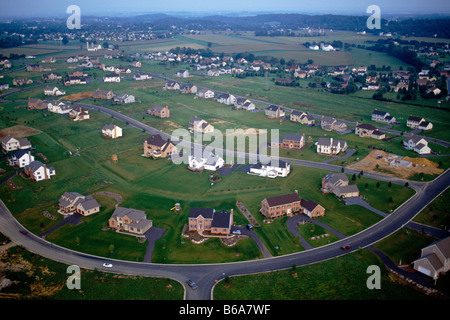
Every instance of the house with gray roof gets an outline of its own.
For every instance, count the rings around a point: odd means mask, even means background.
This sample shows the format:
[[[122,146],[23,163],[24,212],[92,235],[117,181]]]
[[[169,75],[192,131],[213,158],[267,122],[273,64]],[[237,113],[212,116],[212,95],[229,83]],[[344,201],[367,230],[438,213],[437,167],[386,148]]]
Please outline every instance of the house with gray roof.
[[[66,192],[59,198],[59,208],[58,213],[65,215],[71,215],[76,212],[84,216],[87,216],[99,212],[101,206],[91,195],[85,196],[76,192]]]
[[[340,152],[344,152],[347,148],[347,144],[345,140],[340,140],[331,138],[327,138],[321,137],[316,144],[317,149],[317,153],[327,155],[336,155],[340,153]]]
[[[325,176],[322,180],[322,185],[321,189],[322,193],[334,193],[337,197],[341,198],[358,197],[359,195],[359,188],[355,185],[350,185],[347,176],[343,173],[337,173],[331,172]]]
[[[53,176],[57,173],[53,167],[48,167],[44,164],[39,161],[32,161],[28,166],[27,164],[24,168],[24,172],[26,176],[27,174],[31,179],[35,181],[50,180],[52,176]]]
[[[434,279],[436,279],[441,275],[447,272],[450,268],[450,236],[441,240],[437,241],[426,247],[421,250],[421,254],[420,258],[414,261],[414,269]]]
[[[117,207],[109,220],[109,227],[117,231],[131,234],[136,235],[141,235],[148,231],[153,225],[152,220],[147,219],[145,212],[141,210],[130,208],[121,207]]]

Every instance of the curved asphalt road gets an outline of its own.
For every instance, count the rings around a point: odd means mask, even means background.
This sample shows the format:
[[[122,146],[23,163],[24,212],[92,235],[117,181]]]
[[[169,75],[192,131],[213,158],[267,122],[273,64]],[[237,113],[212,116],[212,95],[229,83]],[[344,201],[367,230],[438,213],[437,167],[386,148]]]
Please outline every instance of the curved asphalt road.
[[[73,251],[54,245],[33,234],[22,235],[19,230],[23,229],[1,201],[0,206],[0,231],[14,242],[23,246],[30,251],[48,258],[70,265],[74,264],[87,269],[96,269],[109,272],[156,277],[165,277],[179,281],[184,285],[186,280],[193,279],[199,286],[198,290],[185,289],[186,299],[207,300],[212,298],[212,290],[216,281],[228,276],[240,275],[287,269],[295,265],[300,266],[314,263],[334,258],[361,248],[367,247],[383,238],[388,236],[405,225],[429,203],[445,190],[450,185],[450,171],[448,170],[443,174],[428,184],[414,196],[407,201],[394,212],[373,226],[357,234],[325,246],[287,255],[243,262],[217,264],[173,265],[123,261],[116,260],[112,261],[107,259]],[[105,268],[101,265],[106,261],[110,261],[114,264],[113,268]],[[341,245],[351,245],[350,250],[342,251]]]

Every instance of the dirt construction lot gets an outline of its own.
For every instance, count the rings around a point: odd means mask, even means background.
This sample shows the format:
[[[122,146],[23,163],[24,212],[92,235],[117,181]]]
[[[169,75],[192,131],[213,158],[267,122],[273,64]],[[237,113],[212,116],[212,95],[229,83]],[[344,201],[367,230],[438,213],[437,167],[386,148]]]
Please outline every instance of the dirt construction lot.
[[[360,161],[349,166],[349,168],[373,172],[382,172],[388,175],[406,179],[416,174],[422,173],[432,175],[439,175],[445,170],[438,168],[438,163],[433,162],[425,158],[419,158],[403,157],[390,154],[380,150],[372,150],[369,155]],[[392,165],[394,160],[398,160],[395,167]]]

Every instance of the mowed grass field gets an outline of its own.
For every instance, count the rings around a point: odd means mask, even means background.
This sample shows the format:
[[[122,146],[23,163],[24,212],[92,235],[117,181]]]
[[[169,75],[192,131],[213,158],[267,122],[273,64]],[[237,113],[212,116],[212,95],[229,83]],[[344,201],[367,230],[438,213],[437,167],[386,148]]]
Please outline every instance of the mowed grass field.
[[[20,91],[5,98],[10,102],[2,104],[0,123],[1,128],[23,123],[44,132],[30,138],[31,142],[50,159],[50,164],[56,167],[57,175],[53,180],[35,184],[18,176],[13,181],[23,189],[12,191],[4,184],[2,190],[12,211],[27,221],[25,225],[38,234],[56,223],[42,217],[42,210],[56,213],[57,202],[63,191],[75,191],[85,194],[106,190],[117,192],[125,198],[123,204],[145,210],[156,226],[167,230],[162,240],[157,245],[153,259],[162,262],[212,262],[228,260],[233,261],[258,258],[259,254],[251,242],[242,242],[237,249],[225,249],[213,241],[195,248],[203,248],[209,254],[202,256],[202,249],[196,250],[180,237],[190,206],[209,206],[221,210],[235,209],[237,223],[246,224],[246,219],[240,215],[234,203],[240,199],[262,221],[258,213],[261,200],[267,197],[299,190],[302,197],[321,203],[328,210],[324,222],[350,236],[379,221],[380,217],[365,209],[344,206],[332,196],[320,194],[320,181],[328,172],[294,166],[288,179],[264,179],[236,171],[212,186],[207,173],[195,174],[187,171],[185,165],[176,166],[165,160],[155,161],[141,157],[143,141],[149,136],[145,133],[102,113],[91,111],[92,119],[78,123],[71,122],[67,118],[40,111],[26,111],[24,102],[13,102],[34,97],[44,99],[42,83],[41,87]],[[263,111],[257,112],[237,111],[211,100],[196,99],[191,95],[162,91],[164,81],[155,78],[144,82],[131,81],[133,75],[124,75],[120,84],[109,84],[99,81],[106,72],[86,69],[91,79],[90,85],[63,87],[67,94],[111,88],[115,94],[126,93],[135,95],[139,102],[129,105],[105,105],[167,133],[177,128],[187,128],[190,119],[195,116],[204,118],[222,132],[228,129],[279,129],[281,138],[285,133],[303,133],[314,141],[323,136],[346,139],[351,148],[358,148],[358,154],[348,161],[352,162],[369,153],[370,144],[404,155],[415,156],[401,147],[399,139],[384,142],[371,139],[364,139],[352,134],[342,136],[324,131],[317,127],[309,127],[285,121],[267,119]],[[202,86],[318,114],[324,114],[347,120],[369,122],[372,109],[387,109],[394,115],[411,113],[427,115],[429,111],[417,106],[409,106],[407,111],[404,105],[376,101],[359,97],[336,95],[307,87],[305,82],[298,88],[279,87],[270,82],[269,91],[265,91],[265,80],[262,76],[238,79],[228,75],[215,78],[195,75],[185,81]],[[66,226],[66,230],[50,235],[54,241],[69,247],[81,246],[88,252],[134,260],[142,259],[144,245],[120,240],[123,236],[105,236],[108,240],[97,246],[89,245],[92,241],[78,243],[74,238],[104,237],[105,233],[100,230],[112,212],[113,204],[106,199],[98,198],[104,208],[91,229]],[[145,43],[125,48],[131,53],[139,48],[147,52],[188,41],[204,46],[211,42],[214,49],[223,46],[264,46],[285,45],[284,49],[298,47],[307,53],[297,38],[261,38],[244,35],[216,35],[206,34]],[[412,195],[412,191],[402,186],[375,186],[376,182],[360,178],[356,182],[363,190],[372,206],[386,212],[393,210]],[[276,255],[302,250],[298,241],[286,230],[284,218],[256,230],[271,252]],[[142,71],[166,74],[169,78],[175,71],[192,66],[163,64],[153,61],[143,61]],[[317,161],[329,159],[315,154],[313,143],[309,143],[303,151],[281,151],[284,157]],[[113,122],[124,128],[124,137],[118,140],[104,140],[100,134],[101,127]],[[155,105],[168,105],[171,110],[171,119],[159,119],[146,115],[146,110]],[[437,136],[445,137],[444,123],[449,119],[447,113],[435,110],[433,119]],[[57,72],[68,73],[75,66],[61,59],[51,65]],[[39,81],[41,73],[19,71],[5,76],[8,82],[15,77],[32,77]],[[170,209],[175,202],[182,202],[182,214],[175,215]],[[124,65],[123,61],[101,59],[105,64]],[[86,99],[85,103],[104,104],[101,100]],[[119,156],[117,164],[110,161],[113,154]],[[69,151],[73,154],[79,149],[80,156],[70,156]],[[112,243],[116,250],[108,250]],[[134,254],[127,254],[131,247]]]

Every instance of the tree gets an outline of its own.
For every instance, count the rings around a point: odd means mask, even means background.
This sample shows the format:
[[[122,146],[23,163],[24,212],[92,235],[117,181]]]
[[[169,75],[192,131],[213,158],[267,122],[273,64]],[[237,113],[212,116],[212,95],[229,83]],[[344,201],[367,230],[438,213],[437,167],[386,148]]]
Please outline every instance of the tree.
[[[67,36],[63,36],[62,41],[63,45],[67,45],[69,42],[69,40]]]

